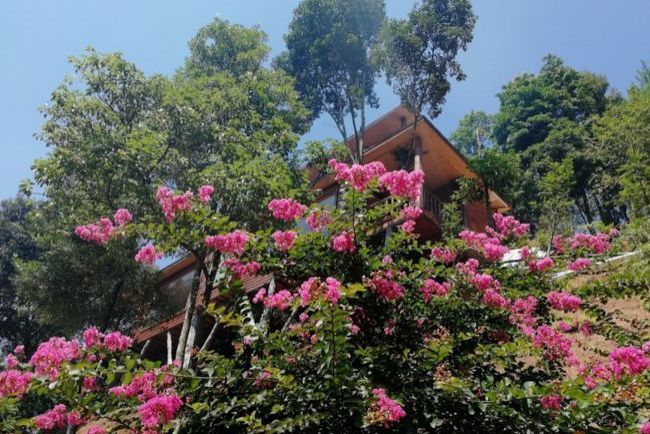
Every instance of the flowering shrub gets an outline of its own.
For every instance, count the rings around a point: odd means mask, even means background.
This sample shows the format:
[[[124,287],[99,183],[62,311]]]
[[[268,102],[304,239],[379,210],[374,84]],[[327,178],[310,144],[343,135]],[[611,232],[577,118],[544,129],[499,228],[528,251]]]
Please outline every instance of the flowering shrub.
[[[122,241],[120,234],[135,234],[145,241],[138,259],[149,264],[163,252],[195,254],[200,280],[214,282],[215,299],[203,296],[191,301],[215,318],[219,343],[175,354],[180,361],[164,365],[133,352],[133,341],[125,335],[88,328],[79,339],[50,338],[28,358],[18,348],[7,357],[0,375],[0,431],[37,430],[60,433],[84,425],[90,433],[129,431],[151,434],[164,432],[211,433],[338,432],[342,433],[421,432],[645,432],[649,396],[650,345],[622,337],[617,347],[602,356],[580,356],[573,333],[598,333],[603,323],[565,317],[579,314],[590,318],[597,309],[589,299],[561,289],[551,275],[562,264],[611,249],[611,234],[554,239],[554,257],[533,259],[529,249],[520,265],[505,266],[499,262],[514,242],[525,247],[528,227],[509,217],[494,215],[495,227],[479,233],[466,230],[447,244],[424,243],[411,228],[399,225],[422,217],[412,202],[419,194],[424,175],[417,172],[388,172],[378,163],[351,166],[333,161],[330,165],[337,179],[347,184],[340,208],[328,211],[314,207],[310,209],[292,199],[277,199],[268,204],[269,214],[285,226],[253,233],[239,230],[208,207],[214,190],[203,185],[196,195],[159,188],[160,222],[135,222],[124,213],[74,230],[84,240],[104,244]],[[263,288],[247,294],[241,278],[271,273],[275,279]],[[394,200],[367,207],[378,192],[391,194]],[[310,230],[287,229],[286,225],[304,216]],[[388,237],[378,236],[378,229],[388,221],[396,227]],[[210,257],[219,267],[203,266]]]

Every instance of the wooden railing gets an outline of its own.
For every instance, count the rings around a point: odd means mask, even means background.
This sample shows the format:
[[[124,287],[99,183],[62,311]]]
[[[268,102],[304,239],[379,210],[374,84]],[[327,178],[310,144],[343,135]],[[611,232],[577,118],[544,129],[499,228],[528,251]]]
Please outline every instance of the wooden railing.
[[[422,194],[421,201],[422,207],[424,211],[429,211],[433,216],[436,220],[439,225],[442,221],[442,208],[443,202],[433,193],[427,189],[423,189]]]

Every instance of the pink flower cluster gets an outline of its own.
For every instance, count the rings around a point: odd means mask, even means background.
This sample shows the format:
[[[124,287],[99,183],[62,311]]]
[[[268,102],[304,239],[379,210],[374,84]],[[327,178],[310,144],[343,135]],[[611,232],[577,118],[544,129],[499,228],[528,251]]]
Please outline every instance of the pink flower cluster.
[[[119,227],[123,227],[125,226],[132,221],[133,217],[129,210],[124,208],[119,208],[115,213],[113,218],[115,222]]]
[[[428,303],[433,295],[439,296],[443,296],[447,294],[451,287],[451,283],[447,282],[440,283],[432,279],[427,279],[424,283],[420,290],[423,294],[425,303]]]
[[[139,400],[144,402],[158,395],[158,387],[157,376],[154,371],[149,371],[133,377],[129,384],[116,386],[109,389],[109,393],[119,398],[125,398],[138,397]]]
[[[160,186],[156,193],[156,197],[161,207],[167,221],[170,222],[175,218],[176,214],[183,211],[187,211],[191,209],[191,200],[194,194],[190,191],[179,194],[174,194],[174,192],[165,186]]]
[[[331,224],[332,220],[330,213],[326,210],[315,209],[307,216],[306,222],[309,227],[312,231],[318,231],[325,228]]]
[[[549,257],[545,257],[543,258],[531,261],[528,263],[528,267],[531,272],[536,272],[540,273],[546,271],[554,266],[554,261]]]
[[[380,298],[386,301],[391,301],[400,299],[404,297],[404,287],[395,280],[396,276],[392,271],[389,270],[385,271],[379,271],[373,272],[370,278],[364,278],[364,284],[376,292]]]
[[[553,393],[552,395],[544,396],[540,398],[540,404],[543,409],[550,410],[561,410],[562,397]]]
[[[421,191],[425,176],[421,170],[416,170],[412,172],[407,172],[403,170],[398,170],[385,173],[379,177],[380,184],[387,189],[391,196],[403,198],[405,199],[416,200],[420,197]]]
[[[36,427],[42,430],[47,430],[62,429],[69,425],[70,426],[77,426],[83,424],[83,421],[76,411],[69,412],[68,414],[66,404],[57,404],[51,409],[42,414],[35,417],[34,420]]]
[[[369,163],[364,165],[356,164],[349,166],[347,164],[331,159],[328,163],[330,167],[334,172],[336,181],[345,181],[351,184],[354,189],[360,192],[365,191],[371,181],[384,174],[386,170],[383,164],[377,161]]]
[[[356,248],[354,241],[354,236],[351,232],[344,231],[337,235],[332,238],[332,247],[334,251],[339,252],[351,253],[355,252]]]
[[[320,279],[316,277],[311,277],[303,282],[298,289],[298,293],[301,298],[301,304],[303,307],[308,305],[312,301],[320,297],[321,295],[332,304],[337,304],[341,295],[340,291],[341,283],[336,279],[328,276],[323,284]]]
[[[176,414],[183,404],[181,399],[176,394],[171,394],[167,395],[158,395],[148,400],[138,408],[139,415],[143,426],[149,430],[155,430],[163,426],[173,420]]]
[[[264,305],[269,308],[273,308],[281,310],[286,310],[290,306],[294,299],[293,295],[287,290],[281,290],[267,296],[266,294],[266,290],[263,288],[258,291],[253,301],[257,303],[263,301]]]
[[[90,349],[94,348],[99,349],[105,349],[111,352],[123,352],[130,348],[134,341],[129,337],[119,332],[111,332],[104,335],[97,328],[93,327],[85,330],[84,331],[82,336],[86,349]]]
[[[501,244],[501,240],[497,237],[487,235],[486,233],[476,232],[468,230],[464,230],[459,233],[459,237],[470,247],[481,252],[488,261],[494,262],[499,260],[509,251],[508,247]]]
[[[35,352],[30,359],[29,364],[34,367],[35,375],[48,375],[52,380],[58,376],[58,370],[64,362],[78,359],[81,355],[79,342],[75,340],[68,341],[64,338],[60,337],[52,337],[47,341],[40,344]]]
[[[579,258],[569,264],[569,269],[575,272],[578,272],[591,266],[593,264],[592,263],[591,259],[587,258]]]
[[[406,413],[400,404],[387,396],[385,389],[381,388],[376,388],[371,391],[377,401],[372,404],[366,419],[373,422],[373,423],[382,424],[387,428],[391,423],[396,422],[406,416]]]
[[[31,372],[23,372],[12,369],[4,371],[0,371],[0,397],[13,396],[21,398],[27,390],[33,375]]]
[[[272,213],[273,217],[280,220],[289,222],[301,218],[306,211],[307,207],[292,199],[283,198],[281,199],[273,199],[268,204],[268,208]]]
[[[74,233],[80,238],[85,241],[94,242],[101,245],[107,244],[112,235],[116,232],[113,224],[109,218],[103,217],[94,224],[81,225],[76,227]]]
[[[251,277],[257,275],[261,268],[261,266],[257,261],[252,261],[245,263],[240,262],[236,257],[230,257],[224,261],[224,265],[233,272],[235,278]]]
[[[537,322],[537,318],[534,315],[538,305],[537,297],[529,296],[525,298],[518,298],[513,301],[511,305],[511,310],[510,321],[514,324],[520,325],[524,327],[531,327]]]
[[[611,246],[609,234],[599,233],[594,235],[580,233],[570,237],[566,240],[573,251],[580,248],[593,252],[595,254],[601,254],[607,252]]]
[[[547,325],[542,325],[533,331],[533,344],[537,347],[545,349],[545,357],[551,360],[574,359],[572,348],[572,340]]]
[[[616,378],[617,378],[624,374],[627,375],[637,375],[642,373],[650,367],[650,358],[647,357],[643,349],[641,349],[629,346],[630,347],[621,347],[613,349],[610,354],[608,359],[611,364],[611,368]]]
[[[276,249],[282,252],[285,252],[289,250],[293,247],[297,234],[296,232],[291,230],[287,231],[281,231],[277,230],[271,235],[274,241]]]
[[[453,250],[439,247],[434,247],[431,252],[431,258],[439,262],[446,264],[450,264],[455,261],[457,256],[457,252]]]
[[[164,253],[158,251],[152,243],[148,243],[148,244],[144,246],[136,253],[134,257],[135,261],[145,264],[154,265],[157,260],[164,257]]]
[[[401,217],[405,219],[408,219],[415,220],[419,218],[423,212],[421,208],[412,206],[405,206],[401,211]]]
[[[88,429],[87,434],[106,434],[106,431],[101,427],[97,425],[93,425]]]
[[[530,230],[530,225],[522,223],[517,220],[512,216],[507,216],[498,213],[494,213],[493,218],[495,226],[502,238],[506,238],[512,236],[519,238],[525,235]]]
[[[496,290],[492,288],[488,288],[483,294],[482,300],[486,305],[502,309],[506,309],[509,308],[510,304],[509,300],[502,295]]]
[[[211,185],[202,185],[204,186],[200,186],[198,190],[199,200],[204,203],[209,203],[211,200],[212,195],[214,191],[214,187]]]
[[[574,312],[579,309],[582,302],[582,300],[580,297],[570,294],[556,291],[552,291],[547,294],[547,301],[550,306],[557,310]]]
[[[249,236],[246,232],[239,230],[234,230],[233,232],[226,234],[206,237],[204,241],[207,247],[218,250],[222,253],[229,253],[236,256],[243,254],[246,244],[249,240]]]

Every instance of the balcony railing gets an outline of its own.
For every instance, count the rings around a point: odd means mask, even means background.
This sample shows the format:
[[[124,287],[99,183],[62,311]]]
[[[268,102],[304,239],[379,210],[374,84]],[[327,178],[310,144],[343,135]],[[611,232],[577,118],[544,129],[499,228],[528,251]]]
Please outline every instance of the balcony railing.
[[[422,207],[424,211],[429,211],[438,223],[439,225],[442,221],[442,207],[443,203],[436,195],[427,189],[423,189],[422,194],[421,201]]]

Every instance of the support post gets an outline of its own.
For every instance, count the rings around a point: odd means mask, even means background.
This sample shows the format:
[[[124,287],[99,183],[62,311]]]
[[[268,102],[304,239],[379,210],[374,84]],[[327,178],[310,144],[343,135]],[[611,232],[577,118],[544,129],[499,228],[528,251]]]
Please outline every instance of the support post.
[[[421,139],[418,135],[415,139],[414,148],[414,170],[419,170],[424,172],[423,165],[423,148]],[[423,197],[424,195],[424,185],[423,185],[418,199],[414,205],[420,207],[422,210],[424,207]]]
[[[171,365],[173,361],[172,350],[172,337],[170,331],[167,331],[167,337],[166,335],[167,341],[167,365]]]

